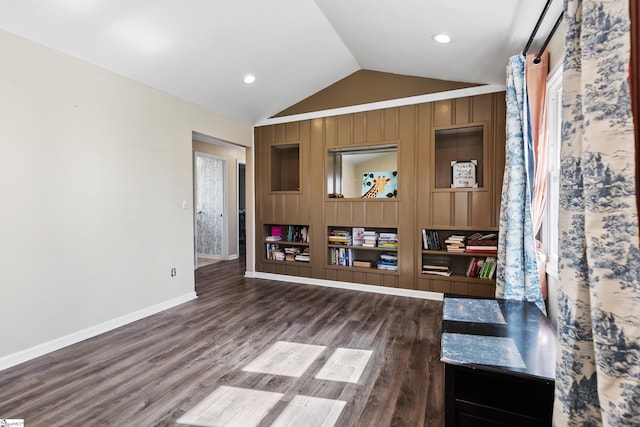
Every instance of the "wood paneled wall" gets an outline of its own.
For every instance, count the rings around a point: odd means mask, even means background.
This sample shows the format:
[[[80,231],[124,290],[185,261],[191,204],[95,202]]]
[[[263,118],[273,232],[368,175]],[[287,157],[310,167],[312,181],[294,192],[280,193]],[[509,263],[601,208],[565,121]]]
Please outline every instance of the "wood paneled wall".
[[[505,121],[504,92],[342,115],[260,127],[255,128],[256,170],[256,267],[259,271],[411,289],[416,289],[421,260],[420,228],[451,228],[496,227],[498,223],[499,203],[504,165]],[[327,149],[334,147],[377,145],[384,143],[398,143],[398,197],[394,199],[329,199],[327,187]],[[399,250],[399,272],[393,273],[352,271],[327,268],[327,230],[329,226],[389,227],[398,229]],[[434,154],[435,129],[458,126],[466,124],[481,124],[485,126],[485,135],[482,188],[473,189],[435,189]],[[311,262],[308,267],[283,263],[264,262],[264,224],[308,224],[311,228]],[[271,145],[300,142],[301,168],[300,192],[270,192],[269,152]]]

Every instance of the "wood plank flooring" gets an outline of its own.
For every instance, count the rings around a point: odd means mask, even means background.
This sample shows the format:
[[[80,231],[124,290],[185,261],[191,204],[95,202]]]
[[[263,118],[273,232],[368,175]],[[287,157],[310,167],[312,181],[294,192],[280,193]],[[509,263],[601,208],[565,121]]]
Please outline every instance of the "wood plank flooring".
[[[28,426],[186,426],[176,421],[222,386],[280,393],[282,397],[261,421],[259,427],[269,427],[297,396],[345,401],[336,426],[444,426],[444,370],[439,360],[442,302],[374,294],[265,280],[244,278],[244,259],[216,263],[196,270],[196,285],[198,299],[12,368],[0,372],[0,418],[22,418]],[[327,347],[300,377],[249,372],[242,370],[278,341]],[[357,383],[313,378],[338,348],[373,351]]]

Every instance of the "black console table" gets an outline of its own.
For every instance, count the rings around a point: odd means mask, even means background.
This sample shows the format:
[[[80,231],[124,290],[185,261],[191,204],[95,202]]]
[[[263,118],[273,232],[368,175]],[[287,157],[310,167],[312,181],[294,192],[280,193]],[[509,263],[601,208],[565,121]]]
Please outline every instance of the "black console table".
[[[445,364],[445,411],[446,427],[476,426],[480,427],[497,426],[550,426],[552,418],[555,374],[555,332],[548,320],[534,303],[494,299],[480,299],[446,296],[444,302],[442,329],[441,361]]]

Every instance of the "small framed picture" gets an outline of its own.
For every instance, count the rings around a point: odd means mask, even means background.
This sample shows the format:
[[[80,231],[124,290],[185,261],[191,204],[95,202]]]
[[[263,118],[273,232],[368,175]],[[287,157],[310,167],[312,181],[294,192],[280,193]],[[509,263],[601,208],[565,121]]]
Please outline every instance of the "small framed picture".
[[[452,181],[451,188],[478,188],[477,177],[477,160],[466,160],[464,161],[451,161]]]

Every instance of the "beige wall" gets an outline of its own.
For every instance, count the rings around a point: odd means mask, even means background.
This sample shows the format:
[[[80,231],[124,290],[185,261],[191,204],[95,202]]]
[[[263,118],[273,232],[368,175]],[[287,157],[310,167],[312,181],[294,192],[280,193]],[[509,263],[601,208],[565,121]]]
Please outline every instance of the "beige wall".
[[[560,25],[557,29],[549,43],[547,47],[547,50],[549,53],[550,71],[560,64],[562,60],[564,53],[564,40],[566,33],[566,25],[563,20]]]
[[[0,367],[38,346],[44,348],[67,337],[146,309],[192,296],[194,291],[193,254],[192,131],[246,146],[253,145],[251,127],[221,116],[182,100],[6,32],[0,31],[0,49],[3,57],[0,69],[0,219],[0,290],[3,320],[0,324]],[[171,267],[178,269],[175,277],[170,276]]]
[[[237,163],[246,163],[245,149],[242,147],[232,148],[196,140],[193,140],[192,145],[194,152],[204,153],[214,155],[226,159],[227,167],[227,180],[228,214],[228,247],[230,260],[239,256],[238,239],[238,186]]]

